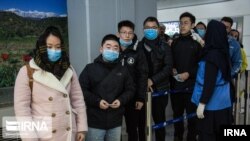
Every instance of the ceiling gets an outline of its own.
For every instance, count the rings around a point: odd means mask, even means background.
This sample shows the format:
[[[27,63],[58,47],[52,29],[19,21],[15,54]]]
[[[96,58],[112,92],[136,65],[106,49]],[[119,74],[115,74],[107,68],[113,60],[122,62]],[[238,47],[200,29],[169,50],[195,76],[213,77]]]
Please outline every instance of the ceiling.
[[[157,0],[157,7],[158,11],[160,9],[166,9],[175,8],[182,7],[191,6],[200,5],[214,3],[229,1],[232,1],[230,0]]]

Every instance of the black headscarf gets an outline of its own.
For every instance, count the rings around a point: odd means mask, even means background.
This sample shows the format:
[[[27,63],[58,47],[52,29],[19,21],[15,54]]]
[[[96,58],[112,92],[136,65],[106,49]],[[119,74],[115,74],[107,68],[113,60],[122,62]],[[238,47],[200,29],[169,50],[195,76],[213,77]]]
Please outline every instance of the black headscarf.
[[[215,20],[211,20],[208,24],[206,33],[205,38],[205,45],[203,49],[202,50],[202,54],[201,56],[203,60],[208,61],[214,64],[219,68],[222,73],[222,77],[227,81],[229,81],[231,79],[230,74],[230,62],[229,47],[227,35],[226,28],[224,24],[220,22]]]
[[[34,55],[33,57],[35,62],[40,68],[44,70],[52,73],[56,78],[60,80],[70,65],[69,58],[65,48],[63,45],[63,39],[59,30],[59,29],[53,26],[49,26],[45,31],[39,38],[37,41],[36,46],[33,53],[34,53]],[[46,40],[49,35],[53,35],[57,37],[61,40],[61,49],[62,53],[61,57],[58,61],[54,62],[49,61],[48,57],[47,52]]]

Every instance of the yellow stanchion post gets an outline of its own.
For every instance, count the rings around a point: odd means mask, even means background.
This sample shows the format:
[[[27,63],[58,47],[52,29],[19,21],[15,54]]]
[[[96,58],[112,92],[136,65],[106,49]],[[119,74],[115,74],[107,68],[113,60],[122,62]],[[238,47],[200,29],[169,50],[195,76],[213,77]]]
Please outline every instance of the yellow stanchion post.
[[[152,103],[152,94],[151,92],[147,92],[146,101],[146,141],[152,141],[152,125],[151,114],[152,116],[151,112],[152,113],[151,109],[152,111],[151,107]]]

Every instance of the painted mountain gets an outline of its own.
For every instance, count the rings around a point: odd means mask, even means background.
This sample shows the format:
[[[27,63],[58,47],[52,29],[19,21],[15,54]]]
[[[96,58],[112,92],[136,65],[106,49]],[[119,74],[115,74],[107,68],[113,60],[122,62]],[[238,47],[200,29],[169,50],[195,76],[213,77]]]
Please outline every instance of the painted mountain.
[[[14,13],[22,17],[38,18],[40,19],[44,18],[55,17],[65,17],[68,15],[59,15],[53,12],[41,12],[36,10],[32,11],[32,10],[27,11],[23,11],[19,9],[13,8],[9,8],[11,9],[4,10],[6,11]]]
[[[59,16],[55,14],[51,13],[46,13],[36,12],[38,13],[32,12],[24,12],[16,10],[14,11],[0,11],[0,40],[5,39],[9,40],[11,37],[12,39],[17,38],[30,37],[39,36],[47,26],[53,25],[58,27],[62,30],[63,35],[67,37],[67,17],[65,16]],[[0,48],[3,47],[0,42]]]

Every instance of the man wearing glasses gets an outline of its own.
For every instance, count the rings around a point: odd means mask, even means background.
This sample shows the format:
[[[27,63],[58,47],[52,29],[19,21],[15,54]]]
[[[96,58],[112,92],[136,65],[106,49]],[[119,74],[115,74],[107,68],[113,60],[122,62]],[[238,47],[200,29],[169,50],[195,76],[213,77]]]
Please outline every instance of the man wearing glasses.
[[[117,36],[118,36],[122,51],[121,54],[123,59],[122,60],[124,64],[128,69],[136,85],[136,92],[134,98],[127,104],[125,112],[125,117],[126,125],[128,136],[128,141],[145,141],[145,110],[144,105],[145,101],[145,97],[147,86],[147,79],[148,69],[145,55],[144,54],[142,49],[138,49],[138,41],[136,36],[134,33],[134,25],[131,21],[127,20],[125,20],[118,23],[118,31]]]

